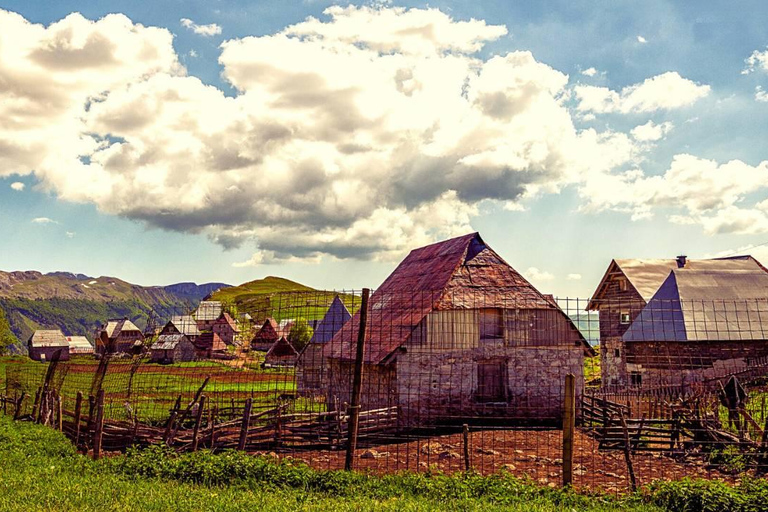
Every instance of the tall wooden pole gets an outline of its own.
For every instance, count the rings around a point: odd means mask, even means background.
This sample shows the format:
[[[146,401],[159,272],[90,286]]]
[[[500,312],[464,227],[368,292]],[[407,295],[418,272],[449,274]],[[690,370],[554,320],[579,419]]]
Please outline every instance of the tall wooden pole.
[[[360,322],[357,342],[353,382],[352,392],[349,406],[348,439],[345,463],[345,470],[352,470],[354,454],[357,443],[358,433],[363,366],[367,318],[370,289],[364,288],[362,291],[362,300],[359,312],[360,316]]]
[[[573,374],[567,374],[565,380],[565,392],[564,403],[563,426],[563,452],[562,456],[563,464],[563,487],[571,486],[573,479],[573,462],[574,442],[575,420],[575,378]]]

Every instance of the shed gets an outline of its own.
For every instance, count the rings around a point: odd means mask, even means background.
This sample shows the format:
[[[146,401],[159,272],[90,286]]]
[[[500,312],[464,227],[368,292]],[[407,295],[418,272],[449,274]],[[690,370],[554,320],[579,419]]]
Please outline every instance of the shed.
[[[94,348],[85,336],[69,336],[66,337],[69,347],[70,355],[92,355],[95,353]]]
[[[396,407],[401,411],[400,421],[403,426],[417,426],[438,423],[459,423],[480,417],[553,423],[561,418],[565,375],[571,373],[577,377],[577,395],[581,394],[583,383],[583,358],[594,352],[579,331],[551,297],[539,292],[485,243],[477,232],[413,250],[370,298],[367,327],[361,405],[363,410]],[[359,312],[336,333],[323,352],[329,359],[327,401],[328,405],[349,402],[356,340],[360,324]]]
[[[32,360],[41,361],[50,361],[58,351],[59,353],[59,360],[64,361],[69,360],[70,355],[68,342],[61,330],[36,330],[28,341],[28,355]]]
[[[267,352],[263,364],[264,367],[294,367],[298,356],[298,353],[290,342],[282,335],[270,348]]]
[[[280,338],[280,334],[278,334],[278,324],[274,318],[267,318],[262,326],[252,339],[250,343],[250,348],[254,350],[268,351],[276,341]]]
[[[323,357],[323,348],[328,343],[347,321],[351,320],[351,315],[339,296],[336,295],[328,310],[320,321],[314,328],[313,336],[300,354],[297,361],[297,385],[299,393],[306,394],[316,394],[325,393],[322,388],[328,364],[327,360]]]
[[[234,345],[235,337],[239,332],[236,322],[228,313],[224,312],[212,323],[211,330],[225,345]]]
[[[161,334],[156,342],[151,346],[150,357],[152,362],[167,364],[173,363],[193,361],[195,358],[195,347],[184,334]]]
[[[143,343],[145,338],[143,333],[130,319],[125,318],[121,319],[111,319],[104,323],[100,329],[96,341],[96,351],[100,354],[133,353],[140,352],[143,347]]]

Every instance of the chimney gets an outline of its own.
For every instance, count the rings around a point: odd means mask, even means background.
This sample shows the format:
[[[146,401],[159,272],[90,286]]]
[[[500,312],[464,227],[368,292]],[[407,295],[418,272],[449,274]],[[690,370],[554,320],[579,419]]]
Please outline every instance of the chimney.
[[[687,256],[683,255],[681,255],[676,257],[677,264],[678,268],[684,268],[687,262]]]

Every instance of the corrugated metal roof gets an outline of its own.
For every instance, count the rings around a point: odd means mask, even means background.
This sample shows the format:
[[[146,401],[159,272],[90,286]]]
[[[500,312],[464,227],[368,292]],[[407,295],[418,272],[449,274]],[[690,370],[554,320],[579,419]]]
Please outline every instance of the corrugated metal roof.
[[[222,303],[219,301],[201,301],[193,316],[199,321],[212,321],[218,319],[222,312]]]
[[[768,339],[768,273],[761,270],[698,270],[684,268],[673,270],[623,336],[623,340],[628,342],[645,341],[717,341],[762,340]]]
[[[88,350],[92,351],[93,347],[86,337],[82,336],[70,336],[65,338],[68,343],[71,350]]]
[[[151,347],[152,350],[174,350],[180,342],[181,342],[187,337],[183,334],[168,334],[164,335],[160,335],[155,343]]]
[[[169,322],[180,332],[188,336],[196,336],[201,335],[195,320],[192,316],[188,315],[181,315],[177,316],[173,316]]]
[[[348,310],[338,295],[334,299],[329,309],[315,329],[312,337],[309,343],[326,343],[332,339],[335,334],[339,331],[344,324],[352,318]]]
[[[61,330],[36,330],[30,338],[30,345],[35,348],[56,347],[68,347],[69,345],[66,338]]]
[[[368,363],[380,363],[405,342],[419,323],[432,310],[494,308],[559,309],[553,299],[545,297],[489,247],[484,242],[477,232],[413,250],[370,298],[367,328],[367,340],[364,360]],[[359,312],[342,327],[325,349],[325,356],[344,359],[353,359],[360,323]]]

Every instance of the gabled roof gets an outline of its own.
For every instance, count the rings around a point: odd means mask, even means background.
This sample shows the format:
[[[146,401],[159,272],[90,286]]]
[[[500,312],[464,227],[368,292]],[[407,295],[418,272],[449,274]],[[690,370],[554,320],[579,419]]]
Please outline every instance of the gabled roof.
[[[193,316],[197,321],[213,321],[219,318],[222,312],[222,303],[219,301],[201,301]]]
[[[679,268],[677,259],[613,259],[587,306],[588,311],[597,308],[603,289],[612,273],[619,272],[623,274],[646,303],[650,300],[668,276],[671,271]],[[696,260],[687,259],[684,268],[691,270],[713,271],[720,270],[767,270],[754,257],[746,255],[723,258]]]
[[[259,330],[254,336],[253,340],[263,340],[275,341],[279,338],[278,331],[278,325],[274,318],[271,317],[266,319],[263,325]]]
[[[69,347],[67,340],[61,330],[36,330],[30,338],[29,343],[34,348],[63,347]]]
[[[200,335],[200,331],[194,318],[189,315],[180,315],[178,316],[173,316],[169,322],[171,324],[181,333],[188,336],[196,336]]]
[[[298,356],[298,353],[291,343],[282,335],[269,349],[265,356],[265,361],[272,357],[285,357]]]
[[[220,325],[229,325],[233,332],[239,332],[235,320],[227,313],[222,313],[216,320],[213,324]]]
[[[674,341],[678,342],[699,341],[768,340],[768,273],[761,270],[698,270],[683,268],[673,270],[625,333],[622,339],[627,342],[646,341]]]
[[[368,363],[381,363],[406,341],[414,329],[428,313],[435,310],[495,308],[560,309],[551,297],[544,296],[488,246],[476,232],[414,250],[405,258],[370,298],[367,327],[367,340],[364,360]],[[359,312],[339,330],[325,350],[326,357],[349,359],[354,357],[357,334],[360,324]]]
[[[86,337],[82,336],[67,336],[66,339],[71,350],[93,350],[93,347]]]
[[[173,350],[187,337],[183,334],[165,334],[159,336],[156,342],[152,344],[151,349],[154,350]]]
[[[345,323],[351,319],[352,317],[348,310],[338,295],[336,295],[330,307],[320,322],[316,327],[309,343],[326,343],[332,340],[333,337]]]
[[[107,321],[102,328],[102,331],[106,332],[109,339],[117,338],[123,331],[142,331],[128,319],[112,319]]]

